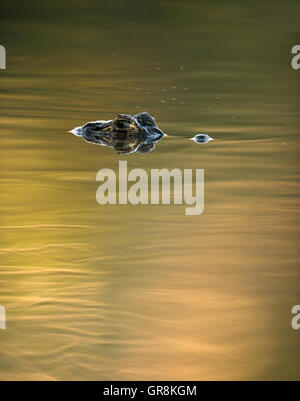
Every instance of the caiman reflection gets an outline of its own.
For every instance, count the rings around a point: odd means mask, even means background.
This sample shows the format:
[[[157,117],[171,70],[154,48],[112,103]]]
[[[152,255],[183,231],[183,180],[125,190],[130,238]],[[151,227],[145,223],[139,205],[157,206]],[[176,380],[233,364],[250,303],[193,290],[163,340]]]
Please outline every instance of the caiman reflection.
[[[81,137],[88,142],[112,148],[119,154],[144,153],[148,153],[153,151],[157,142],[162,139],[165,135],[156,125],[154,118],[149,114],[145,112],[133,116],[126,114],[119,114],[114,120],[89,122],[82,126],[74,129],[71,132],[76,135]]]

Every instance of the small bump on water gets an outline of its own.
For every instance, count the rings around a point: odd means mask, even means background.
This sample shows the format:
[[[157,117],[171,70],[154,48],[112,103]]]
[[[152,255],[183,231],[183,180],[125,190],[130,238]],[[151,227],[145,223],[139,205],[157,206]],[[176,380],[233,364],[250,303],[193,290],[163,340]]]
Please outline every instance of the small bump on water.
[[[212,140],[214,139],[209,136],[205,134],[198,134],[196,135],[192,138],[190,139],[197,143],[207,143]]]

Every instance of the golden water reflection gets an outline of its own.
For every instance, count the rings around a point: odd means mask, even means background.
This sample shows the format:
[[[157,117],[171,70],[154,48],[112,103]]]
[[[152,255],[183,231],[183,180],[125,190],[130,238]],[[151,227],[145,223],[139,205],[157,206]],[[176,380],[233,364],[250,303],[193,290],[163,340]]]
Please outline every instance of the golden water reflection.
[[[256,1],[249,7],[233,0],[221,8],[221,2],[150,2],[143,11],[133,0],[124,20],[113,13],[114,7],[124,7],[117,0],[110,5],[91,0],[69,7],[48,2],[47,6],[19,3],[18,13],[5,1],[2,28],[11,51],[7,69],[1,79],[1,248],[0,303],[7,309],[7,330],[0,330],[0,379],[92,380],[193,379],[299,379],[299,333],[291,328],[291,307],[299,302],[299,262],[297,213],[299,209],[299,129],[297,73],[291,69],[284,51],[296,40],[298,4],[292,1],[268,6]],[[181,168],[205,168],[205,212],[200,216],[185,216],[184,205],[121,205],[99,206],[96,201],[96,172],[103,167],[117,170],[119,160],[128,160],[128,168]],[[111,119],[119,112],[135,114],[145,110],[154,115],[160,128],[169,135],[152,154],[117,155],[109,149],[83,142],[67,131],[88,121]],[[201,131],[216,139],[203,147],[186,140]],[[97,15],[105,16],[100,25]]]

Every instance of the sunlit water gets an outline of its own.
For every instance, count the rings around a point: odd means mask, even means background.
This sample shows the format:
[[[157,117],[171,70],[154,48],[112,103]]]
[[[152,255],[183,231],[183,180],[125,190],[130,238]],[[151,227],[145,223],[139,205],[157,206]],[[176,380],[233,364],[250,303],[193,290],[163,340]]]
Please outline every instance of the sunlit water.
[[[299,42],[299,2],[177,1],[128,2],[74,1],[72,6],[57,0],[40,2],[3,1],[1,15],[1,43],[7,48],[7,70],[1,70],[1,249],[0,302],[7,310],[7,330],[0,330],[0,379],[95,380],[140,379],[300,379],[299,332],[291,328],[291,307],[300,303],[299,284],[299,72],[291,68],[291,47]],[[129,168],[205,169],[205,210],[201,216],[185,216],[184,205],[99,205],[96,201],[96,173],[101,167],[117,170],[119,160],[127,160]],[[169,135],[159,143],[153,153],[119,156],[111,149],[87,143],[69,133],[70,129],[90,121],[113,119],[117,113],[136,113],[146,110],[155,116],[158,126]],[[186,139],[203,132],[216,139],[206,144],[196,144]]]

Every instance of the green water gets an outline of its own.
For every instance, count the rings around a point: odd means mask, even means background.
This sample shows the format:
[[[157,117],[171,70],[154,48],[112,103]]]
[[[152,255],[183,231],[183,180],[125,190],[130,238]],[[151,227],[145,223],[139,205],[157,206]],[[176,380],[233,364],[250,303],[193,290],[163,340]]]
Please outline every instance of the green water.
[[[300,303],[299,282],[299,72],[291,68],[291,47],[300,42],[299,20],[300,6],[298,1],[115,1],[4,1],[1,6],[1,43],[7,50],[7,70],[0,70],[1,178],[1,243],[0,304],[6,307],[8,329],[0,331],[0,379],[92,380],[201,379],[225,380],[300,379],[300,332],[291,328],[291,307]],[[119,160],[127,160],[129,168],[205,169],[205,210],[201,216],[185,216],[184,205],[99,205],[96,201],[96,172],[104,167],[117,171]],[[154,153],[119,156],[113,150],[84,142],[67,131],[88,121],[113,119],[118,112],[135,114],[142,111],[154,114],[158,127],[169,135],[157,144]],[[210,135],[215,141],[200,146],[187,139],[200,132]]]

